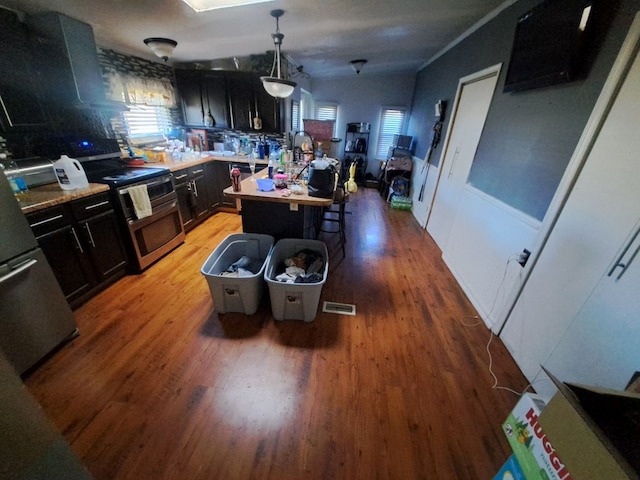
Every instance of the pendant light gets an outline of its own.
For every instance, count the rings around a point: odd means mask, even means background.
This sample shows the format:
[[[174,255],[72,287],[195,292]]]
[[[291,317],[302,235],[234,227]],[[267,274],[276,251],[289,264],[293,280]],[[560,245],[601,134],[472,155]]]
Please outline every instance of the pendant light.
[[[265,76],[260,77],[266,91],[272,96],[278,98],[285,98],[291,95],[295,89],[296,83],[282,78],[281,73],[281,47],[284,36],[279,30],[279,18],[284,14],[284,10],[278,9],[270,11],[270,15],[276,19],[276,33],[271,35],[273,39],[275,48],[274,61],[270,77]],[[273,77],[275,71],[278,77]]]

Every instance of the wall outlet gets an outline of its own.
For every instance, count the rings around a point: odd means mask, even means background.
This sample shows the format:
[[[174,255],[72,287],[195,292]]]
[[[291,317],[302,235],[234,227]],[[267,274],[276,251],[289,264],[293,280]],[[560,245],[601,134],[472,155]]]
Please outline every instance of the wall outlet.
[[[529,258],[531,253],[528,249],[524,249],[522,253],[520,254],[518,259],[518,263],[523,267],[525,266]]]

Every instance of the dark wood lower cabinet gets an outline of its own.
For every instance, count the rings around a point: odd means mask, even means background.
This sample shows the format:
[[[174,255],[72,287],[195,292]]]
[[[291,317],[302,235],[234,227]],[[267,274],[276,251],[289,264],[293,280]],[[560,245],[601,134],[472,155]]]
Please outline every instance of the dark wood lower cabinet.
[[[71,307],[77,307],[96,293],[125,274],[127,259],[119,225],[106,192],[26,215],[31,227]]]
[[[213,181],[207,173],[208,171],[207,164],[202,164],[197,166],[187,168],[173,172],[174,180],[174,186],[178,197],[179,207],[185,231],[189,231],[212,213],[211,198],[216,189],[211,185]]]

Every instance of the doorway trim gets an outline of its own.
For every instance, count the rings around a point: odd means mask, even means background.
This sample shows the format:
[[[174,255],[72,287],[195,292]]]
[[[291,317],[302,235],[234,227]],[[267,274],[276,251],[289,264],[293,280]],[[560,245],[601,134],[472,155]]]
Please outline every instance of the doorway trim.
[[[454,130],[463,88],[467,85],[495,76],[499,76],[503,63],[499,63],[469,75],[459,78],[458,85],[453,106],[451,119],[447,127],[444,142],[444,147],[440,155],[438,166],[438,175],[433,193],[429,205],[429,210],[425,224],[425,230],[427,229],[433,210],[444,167],[444,162],[447,155],[450,144],[451,137]]]

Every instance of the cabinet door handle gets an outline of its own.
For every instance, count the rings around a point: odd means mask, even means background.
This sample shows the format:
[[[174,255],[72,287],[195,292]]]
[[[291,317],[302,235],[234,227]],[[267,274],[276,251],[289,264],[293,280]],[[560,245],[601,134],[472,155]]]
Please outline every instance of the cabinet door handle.
[[[71,232],[75,240],[76,244],[77,247],[80,252],[80,253],[84,254],[84,251],[82,247],[76,232],[74,227],[71,227]]]
[[[31,259],[21,264],[18,268],[17,268],[6,275],[0,277],[0,284],[1,284],[20,274],[21,273],[30,268],[37,263],[37,259]]]
[[[192,183],[193,188],[193,192],[196,197],[198,197],[198,192],[197,185],[195,180],[193,180]]]
[[[611,277],[613,274],[616,268],[621,267],[622,269],[618,275],[615,280],[619,280],[626,272],[628,268],[640,251],[640,243],[637,247],[625,262],[623,262],[624,258],[640,234],[640,225],[634,233],[627,244],[622,251],[608,272],[607,276]]]
[[[90,243],[93,248],[97,248],[96,247],[89,225],[90,224],[84,224],[84,228],[86,229],[87,235],[88,233]]]
[[[38,222],[37,222],[30,224],[30,228],[31,226],[32,228],[38,226],[63,218],[63,215],[57,215],[52,217],[51,217]]]
[[[96,204],[90,205],[85,207],[85,210],[89,210],[97,208],[109,204],[109,201],[103,201]]]

